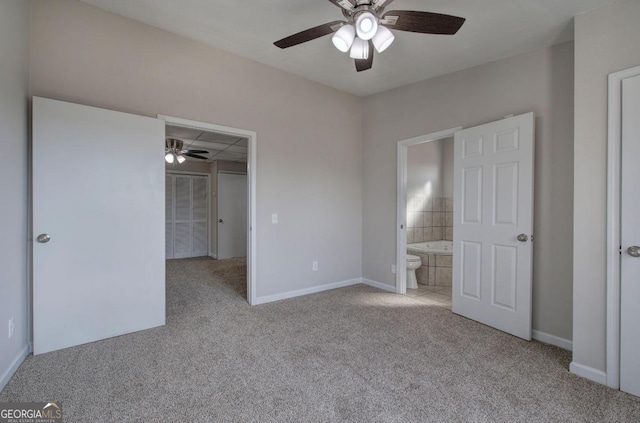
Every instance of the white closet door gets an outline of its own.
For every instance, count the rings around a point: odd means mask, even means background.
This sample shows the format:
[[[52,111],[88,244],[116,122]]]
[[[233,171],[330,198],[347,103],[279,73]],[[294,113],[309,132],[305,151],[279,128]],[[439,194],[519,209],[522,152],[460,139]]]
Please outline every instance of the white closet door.
[[[208,178],[205,176],[192,176],[192,183],[192,257],[205,256],[208,254],[208,198],[207,194],[208,190]]]
[[[174,218],[174,200],[173,196],[175,179],[173,175],[166,175],[165,178],[165,249],[165,255],[168,260],[174,258],[173,244],[174,236],[173,232]]]
[[[191,176],[175,175],[175,209],[174,232],[174,258],[183,258],[192,256],[192,232],[191,209]]]
[[[170,174],[167,178],[166,222],[167,226],[166,233],[167,253],[166,258],[183,258],[204,256],[208,255],[208,176],[202,176]]]

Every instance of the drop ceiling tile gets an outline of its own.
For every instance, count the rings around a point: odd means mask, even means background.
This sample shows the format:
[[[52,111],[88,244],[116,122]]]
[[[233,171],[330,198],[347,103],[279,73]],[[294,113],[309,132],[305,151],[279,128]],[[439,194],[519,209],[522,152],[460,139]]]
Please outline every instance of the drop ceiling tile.
[[[197,139],[200,141],[206,141],[219,143],[230,144],[234,144],[238,140],[238,136],[231,136],[224,134],[209,132],[202,132]]]
[[[247,147],[248,145],[248,139],[244,138],[241,138],[241,139],[237,141],[235,145]]]
[[[231,145],[225,150],[228,152],[244,153],[245,155],[247,152],[247,147],[236,145]]]
[[[168,124],[166,127],[166,136],[168,137],[180,139],[196,139],[200,135],[202,131],[195,129],[183,127],[169,126]]]

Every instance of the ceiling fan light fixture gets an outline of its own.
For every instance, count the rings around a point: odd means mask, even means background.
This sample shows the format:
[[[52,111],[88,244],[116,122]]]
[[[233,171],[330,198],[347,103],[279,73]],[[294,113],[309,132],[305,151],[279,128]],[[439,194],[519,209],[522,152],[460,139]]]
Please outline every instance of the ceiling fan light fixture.
[[[387,28],[383,26],[380,26],[377,32],[373,38],[372,41],[378,53],[381,53],[387,49],[393,42],[395,38],[394,34]]]
[[[184,156],[180,155],[178,155],[177,158],[178,164],[182,164],[186,159]]]
[[[170,152],[165,155],[165,161],[170,164],[172,164],[174,162],[175,158],[172,152]]]
[[[368,11],[366,11],[359,14],[355,22],[357,35],[361,39],[367,41],[373,38],[376,33],[378,29],[378,21],[375,15]]]
[[[369,54],[369,45],[368,41],[365,41],[357,37],[354,41],[350,51],[350,57],[357,60],[363,60],[368,58]]]
[[[355,27],[352,25],[344,25],[333,35],[332,41],[335,47],[339,50],[343,52],[347,52],[351,47],[354,41],[356,33]]]

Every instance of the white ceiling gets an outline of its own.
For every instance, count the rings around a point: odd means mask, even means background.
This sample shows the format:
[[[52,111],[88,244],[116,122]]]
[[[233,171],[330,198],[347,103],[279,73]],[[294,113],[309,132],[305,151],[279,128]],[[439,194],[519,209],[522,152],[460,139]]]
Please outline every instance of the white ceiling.
[[[573,16],[609,4],[616,0],[396,0],[386,10],[412,10],[436,12],[465,17],[467,21],[455,36],[419,34],[395,31],[396,40],[388,50],[375,56],[372,70],[356,73],[353,60],[333,47],[330,35],[284,50],[274,47],[273,42],[308,28],[343,18],[341,10],[327,0],[281,0],[259,1],[212,0],[82,0],[99,7],[274,67],[361,96],[365,96],[407,84],[464,69],[573,39]]]
[[[186,160],[197,162],[212,162],[217,160],[234,161],[246,163],[248,154],[248,140],[244,138],[190,128],[166,125],[166,137],[183,140],[183,150],[207,150],[209,153],[197,153],[198,155],[206,157],[206,160],[185,156]]]

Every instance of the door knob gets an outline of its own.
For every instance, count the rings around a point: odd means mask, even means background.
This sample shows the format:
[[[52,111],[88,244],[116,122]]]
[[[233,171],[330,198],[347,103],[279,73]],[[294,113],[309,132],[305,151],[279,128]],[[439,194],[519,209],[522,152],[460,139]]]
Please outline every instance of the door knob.
[[[638,246],[632,246],[627,249],[627,253],[632,257],[636,258],[640,257],[640,247]]]
[[[527,242],[529,238],[526,234],[521,234],[517,236],[517,240],[521,242]]]
[[[223,219],[219,219],[218,221],[219,223],[223,223]]]
[[[37,242],[41,243],[45,243],[49,242],[51,238],[50,237],[48,234],[39,234],[37,238]]]

